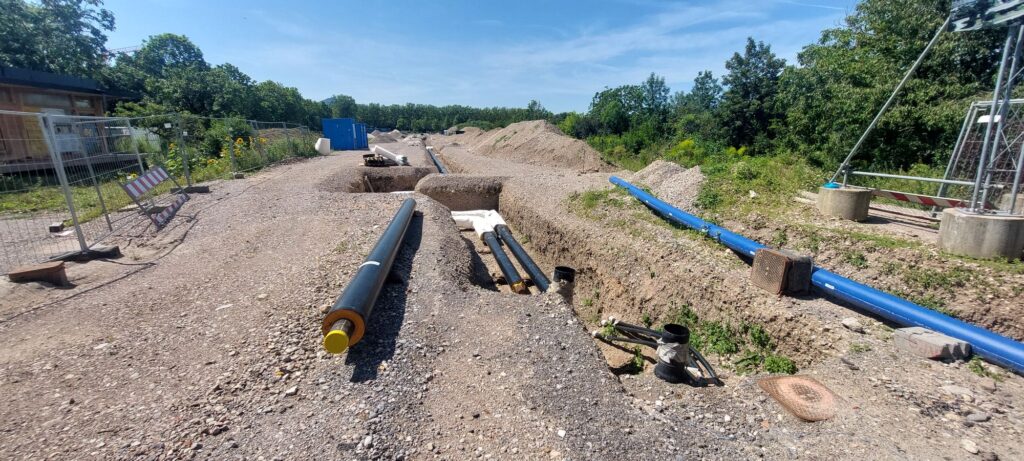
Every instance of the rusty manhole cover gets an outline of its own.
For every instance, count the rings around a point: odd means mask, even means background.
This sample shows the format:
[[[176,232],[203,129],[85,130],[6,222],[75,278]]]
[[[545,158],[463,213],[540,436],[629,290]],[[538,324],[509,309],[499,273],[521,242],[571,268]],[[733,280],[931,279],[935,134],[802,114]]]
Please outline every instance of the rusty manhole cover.
[[[833,392],[816,380],[808,376],[780,376],[764,378],[758,381],[759,386],[788,411],[799,418],[808,421],[820,421],[829,419],[835,416],[838,399]]]

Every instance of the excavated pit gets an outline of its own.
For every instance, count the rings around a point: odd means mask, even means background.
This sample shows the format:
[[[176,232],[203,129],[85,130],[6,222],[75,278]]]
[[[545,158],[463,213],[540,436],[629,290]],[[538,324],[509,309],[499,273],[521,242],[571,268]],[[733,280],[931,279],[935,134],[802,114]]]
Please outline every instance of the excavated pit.
[[[491,210],[501,211],[500,197],[505,177],[479,175],[457,174],[441,175],[434,174],[424,177],[416,186],[415,191],[432,198],[452,211]],[[483,277],[476,277],[475,284],[487,290],[511,293],[502,273],[491,255],[491,250],[473,230],[463,230],[459,233],[472,250],[479,265],[475,273],[483,273]],[[540,293],[530,279],[529,275],[519,262],[509,253],[513,264],[527,283],[530,292],[534,294]],[[515,236],[515,227],[510,224],[510,229]],[[525,246],[526,242],[519,242]]]
[[[392,167],[356,167],[350,170],[346,170],[339,179],[341,191],[352,193],[384,193],[413,191],[420,179],[436,171],[434,168],[402,166],[394,166]]]
[[[547,171],[526,177],[470,174],[488,168],[465,160],[478,158],[458,146],[448,145],[439,154],[452,175],[428,174],[414,188],[453,210],[494,209],[502,215],[515,236],[548,275],[556,265],[573,267],[578,271],[572,305],[579,319],[591,329],[609,315],[637,322],[647,317],[656,324],[672,322],[685,307],[704,321],[720,322],[738,331],[745,325],[761,325],[770,335],[777,352],[793,359],[802,367],[830,356],[846,339],[828,325],[846,315],[845,308],[815,295],[794,298],[773,296],[749,284],[749,264],[715,243],[687,236],[651,215],[649,211],[628,200],[631,215],[609,220],[594,220],[579,216],[565,196],[551,196],[552,182],[569,183],[580,191],[609,187],[606,174],[580,175],[574,172]],[[487,247],[471,230],[461,235],[477,258],[474,285],[512,295]],[[627,354],[611,355],[608,364],[616,368]],[[527,273],[513,260],[524,279]]]
[[[793,298],[775,296],[749,284],[749,265],[730,250],[672,227],[631,199],[623,199],[623,210],[612,209],[612,217],[597,218],[582,216],[566,195],[551,193],[556,190],[584,191],[611,189],[607,174],[581,174],[571,171],[539,170],[532,174],[505,178],[497,202],[499,212],[542,269],[549,272],[556,264],[577,269],[573,306],[579,319],[591,328],[597,328],[601,319],[611,315],[638,323],[647,317],[657,324],[673,322],[685,306],[703,321],[719,322],[738,331],[745,325],[760,325],[769,333],[778,353],[786,355],[802,366],[819,361],[835,353],[848,339],[830,327],[850,312],[832,301],[813,295]],[[500,170],[499,163],[475,155],[460,146],[449,144],[439,151],[449,171],[463,173],[487,169]],[[608,365],[619,367],[626,354],[611,354]]]

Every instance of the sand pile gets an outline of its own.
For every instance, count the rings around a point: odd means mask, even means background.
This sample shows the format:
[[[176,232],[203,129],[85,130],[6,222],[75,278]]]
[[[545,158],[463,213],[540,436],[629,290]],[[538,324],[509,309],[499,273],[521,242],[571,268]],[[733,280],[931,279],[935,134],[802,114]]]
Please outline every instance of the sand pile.
[[[565,135],[555,126],[546,121],[538,120],[515,123],[501,129],[484,132],[472,127],[464,128],[465,133],[457,135],[457,142],[468,147],[476,154],[496,158],[538,165],[566,168],[591,172],[596,171],[612,171],[617,169],[602,160],[599,153],[583,141]]]
[[[641,170],[633,174],[630,181],[637,185],[648,186],[657,197],[684,210],[693,211],[693,203],[699,192],[704,179],[699,167],[685,168],[675,163],[662,160],[657,160]]]
[[[397,142],[397,139],[392,136],[391,134],[387,133],[382,133],[376,130],[371,134],[372,138],[372,142],[380,144],[383,143],[390,143]]]
[[[388,133],[392,138],[396,140],[400,139],[404,136],[402,132],[396,129],[395,129]]]

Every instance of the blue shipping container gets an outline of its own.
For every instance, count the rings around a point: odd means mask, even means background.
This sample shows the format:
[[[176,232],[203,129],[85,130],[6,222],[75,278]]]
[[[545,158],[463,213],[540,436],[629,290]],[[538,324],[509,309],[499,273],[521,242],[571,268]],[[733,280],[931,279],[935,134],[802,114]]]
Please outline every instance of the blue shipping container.
[[[363,149],[368,148],[367,126],[363,123],[357,123],[358,128],[357,143],[357,147]]]
[[[356,127],[353,119],[349,118],[341,118],[337,119],[322,119],[322,124],[324,136],[330,139],[331,150],[351,150],[356,149]]]

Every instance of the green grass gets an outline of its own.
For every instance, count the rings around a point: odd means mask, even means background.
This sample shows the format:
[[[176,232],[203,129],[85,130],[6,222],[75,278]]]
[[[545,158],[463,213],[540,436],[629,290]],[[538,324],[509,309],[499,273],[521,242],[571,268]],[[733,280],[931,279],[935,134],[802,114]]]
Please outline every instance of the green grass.
[[[873,350],[869,345],[862,343],[851,343],[849,347],[849,352],[854,353],[862,353],[867,352]]]
[[[625,191],[620,188],[616,187],[610,189],[592,190],[581,193],[575,193],[570,196],[570,203],[577,205],[584,212],[592,213],[600,207],[623,208],[629,198]]]
[[[91,184],[70,187],[73,202],[78,219],[81,224],[103,216],[103,204],[111,213],[134,203],[123,190],[117,180],[108,180],[98,184],[103,197],[102,205],[95,187]],[[0,215],[43,212],[57,212],[66,213],[68,208],[61,186],[43,186],[25,192],[0,194]],[[169,181],[161,184],[154,189],[158,193],[168,192],[173,186]],[[69,218],[65,223],[70,226],[71,222]]]
[[[770,354],[765,359],[763,365],[764,370],[769,373],[782,374],[795,374],[798,370],[798,368],[792,360],[786,357],[780,355]]]
[[[788,154],[754,157],[745,155],[741,150],[728,149],[724,152],[708,156],[701,163],[702,172],[707,176],[694,204],[705,211],[732,217],[743,218],[755,212],[762,213],[793,207],[792,197],[802,190],[808,190],[820,184],[824,173],[808,164],[804,158]],[[749,197],[752,190],[757,197]],[[689,163],[684,159],[681,163],[685,165]]]
[[[694,348],[703,353],[709,352],[722,356],[733,356],[740,353],[739,358],[732,363],[740,373],[747,373],[762,370],[771,373],[784,373],[791,374],[797,372],[797,367],[791,359],[776,353],[777,346],[768,333],[761,325],[751,324],[743,324],[738,329],[724,322],[700,320],[689,306],[684,305],[675,308],[668,318],[669,322],[687,326],[690,330],[690,343]]]
[[[1002,381],[1005,377],[1003,374],[993,371],[978,357],[973,357],[968,363],[968,369],[972,372],[981,377],[991,378],[997,381]]]
[[[862,269],[868,267],[868,263],[866,257],[863,252],[857,251],[847,251],[843,253],[843,260],[854,267]]]
[[[645,368],[646,364],[646,360],[643,354],[642,348],[639,346],[635,346],[633,349],[633,356],[630,363],[633,369],[641,371]]]
[[[42,211],[58,211],[67,209],[65,198],[60,186],[45,186],[23,192],[0,194],[0,214],[17,213],[28,213]],[[91,187],[72,187],[73,200],[77,203],[87,201],[90,195],[95,196],[95,190]]]
[[[943,289],[950,291],[964,286],[969,282],[975,279],[976,275],[969,269],[957,266],[954,266],[944,270],[941,270],[919,267],[908,268],[903,271],[902,278],[907,284],[924,290]]]

